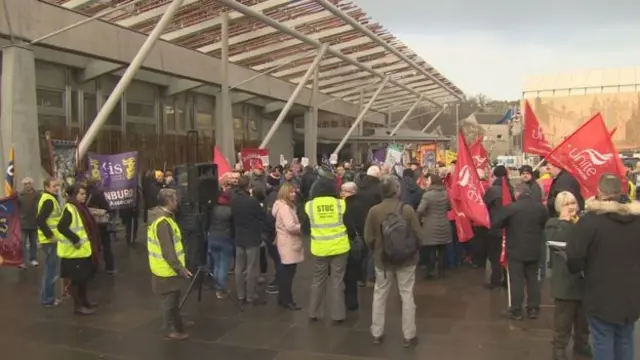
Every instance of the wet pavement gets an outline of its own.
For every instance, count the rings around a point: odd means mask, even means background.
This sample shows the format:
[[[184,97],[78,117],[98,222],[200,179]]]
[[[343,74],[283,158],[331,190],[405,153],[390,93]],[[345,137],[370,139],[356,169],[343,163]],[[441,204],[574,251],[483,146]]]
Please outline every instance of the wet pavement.
[[[119,273],[114,276],[100,274],[91,285],[91,298],[100,302],[97,315],[90,317],[73,316],[69,299],[56,309],[43,309],[38,304],[39,269],[0,269],[0,292],[2,296],[0,312],[0,353],[3,360],[23,359],[36,360],[135,359],[139,360],[188,359],[298,360],[415,359],[533,360],[550,359],[552,308],[543,308],[540,320],[511,322],[501,318],[499,314],[506,306],[506,293],[499,291],[489,291],[482,288],[484,271],[464,268],[450,271],[444,281],[429,282],[418,277],[415,291],[419,345],[413,349],[403,349],[400,321],[400,300],[396,292],[391,294],[388,305],[386,342],[379,346],[373,346],[369,332],[372,288],[360,288],[360,311],[350,314],[346,323],[337,325],[327,321],[314,323],[307,320],[306,311],[290,312],[276,306],[276,296],[268,296],[268,305],[247,308],[241,313],[229,299],[216,300],[211,291],[205,290],[200,304],[193,295],[185,307],[185,318],[196,321],[189,340],[179,343],[163,340],[159,320],[159,300],[151,293],[145,246],[129,248],[120,241],[114,244]],[[312,264],[308,261],[301,266],[295,281],[294,295],[301,306],[307,305]],[[544,303],[551,304],[546,285]]]

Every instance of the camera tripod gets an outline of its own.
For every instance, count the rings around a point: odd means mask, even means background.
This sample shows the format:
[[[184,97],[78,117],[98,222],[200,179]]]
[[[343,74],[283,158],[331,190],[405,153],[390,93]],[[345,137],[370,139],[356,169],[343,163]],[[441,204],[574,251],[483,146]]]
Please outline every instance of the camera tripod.
[[[192,293],[194,286],[197,286],[197,298],[198,302],[201,302],[203,285],[207,275],[213,279],[213,273],[207,269],[206,265],[200,265],[195,273],[191,279],[190,283],[185,294],[181,300],[179,306],[181,310],[188,299],[189,295]],[[230,296],[225,297],[241,312],[245,311],[244,310],[237,300],[234,299]]]

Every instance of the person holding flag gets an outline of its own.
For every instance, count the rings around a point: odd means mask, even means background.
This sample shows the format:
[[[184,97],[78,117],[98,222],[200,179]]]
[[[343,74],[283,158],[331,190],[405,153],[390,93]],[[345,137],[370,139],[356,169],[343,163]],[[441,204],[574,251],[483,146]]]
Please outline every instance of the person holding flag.
[[[503,314],[513,320],[522,320],[522,304],[524,300],[525,284],[527,291],[527,314],[530,319],[536,319],[539,314],[541,297],[538,279],[538,263],[541,256],[542,243],[546,237],[544,231],[548,216],[547,210],[541,202],[532,198],[531,191],[527,184],[521,183],[514,188],[515,196],[515,202],[504,206],[492,218],[492,229],[505,229],[505,252],[507,264],[507,279],[510,298],[509,308]]]

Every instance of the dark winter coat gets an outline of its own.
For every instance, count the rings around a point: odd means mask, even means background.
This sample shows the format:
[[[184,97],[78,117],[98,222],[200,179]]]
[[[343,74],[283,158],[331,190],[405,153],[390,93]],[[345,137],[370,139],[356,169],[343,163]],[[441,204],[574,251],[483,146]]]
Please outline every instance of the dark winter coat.
[[[487,207],[490,216],[491,222],[500,213],[503,207],[502,202],[502,178],[497,178],[485,193],[483,197],[484,202]],[[501,236],[501,228],[493,228],[489,230],[489,235],[494,236]],[[510,193],[513,201],[513,189],[514,188],[510,187]]]
[[[525,183],[526,184],[527,184],[530,190],[532,199],[538,201],[543,202],[543,193],[542,189],[535,179]]]
[[[253,197],[246,191],[238,190],[235,193],[231,202],[231,207],[234,231],[234,241],[236,246],[241,247],[259,247],[262,242],[262,231],[265,221],[265,212],[258,200]]]
[[[364,229],[366,217],[363,206],[358,194],[345,198],[346,208],[345,213],[343,217],[343,221],[347,229],[347,233],[350,239],[355,238],[356,234],[364,237]]]
[[[522,194],[516,201],[502,208],[492,219],[492,229],[506,229],[506,253],[509,260],[526,262],[533,261],[539,261],[542,255],[543,241],[545,241],[545,235],[544,231],[548,216],[546,208],[539,202],[531,198],[529,194]]]
[[[560,249],[555,249],[551,246],[551,257],[550,255],[552,273],[551,280],[551,291],[554,298],[565,300],[581,300],[583,295],[584,280],[580,274],[571,274],[568,269],[564,251]],[[571,231],[576,224],[556,218],[548,219],[545,229],[545,237],[547,241],[561,242],[566,244],[571,236]]]
[[[418,186],[414,177],[404,177],[401,182],[401,195],[402,201],[406,204],[410,206],[415,210],[417,209],[420,202],[422,198],[423,190]]]
[[[366,213],[374,206],[378,204],[382,201],[382,191],[380,179],[369,175],[365,175],[356,181],[356,185],[358,186],[358,193],[360,197],[360,200]]]
[[[625,204],[614,201],[602,201],[591,199],[586,202],[585,212],[573,229],[567,244],[566,252],[568,271],[585,274],[583,305],[587,315],[596,317],[605,322],[629,325],[634,324],[640,317],[640,288],[639,284],[640,274],[640,243],[638,239],[640,232],[640,202],[635,201]]]
[[[553,180],[550,187],[547,203],[548,212],[551,217],[557,217],[558,215],[555,209],[555,200],[558,194],[563,191],[567,191],[573,194],[577,201],[580,210],[584,210],[584,199],[582,196],[579,183],[573,176],[566,171],[562,170]]]
[[[432,186],[426,190],[422,196],[421,200],[417,209],[417,213],[422,225],[423,240],[422,245],[440,245],[450,243],[452,239],[451,226],[447,214],[451,207],[446,190],[443,186]]]

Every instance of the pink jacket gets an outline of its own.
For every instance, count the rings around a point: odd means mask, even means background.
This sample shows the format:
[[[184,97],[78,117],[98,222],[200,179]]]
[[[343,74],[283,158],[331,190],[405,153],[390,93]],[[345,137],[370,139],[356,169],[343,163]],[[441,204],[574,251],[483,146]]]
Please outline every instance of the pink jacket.
[[[276,228],[276,237],[275,241],[281,260],[282,264],[294,264],[301,263],[304,259],[304,250],[301,235],[301,226],[295,210],[283,201],[279,200],[273,205],[272,213],[275,218]]]

